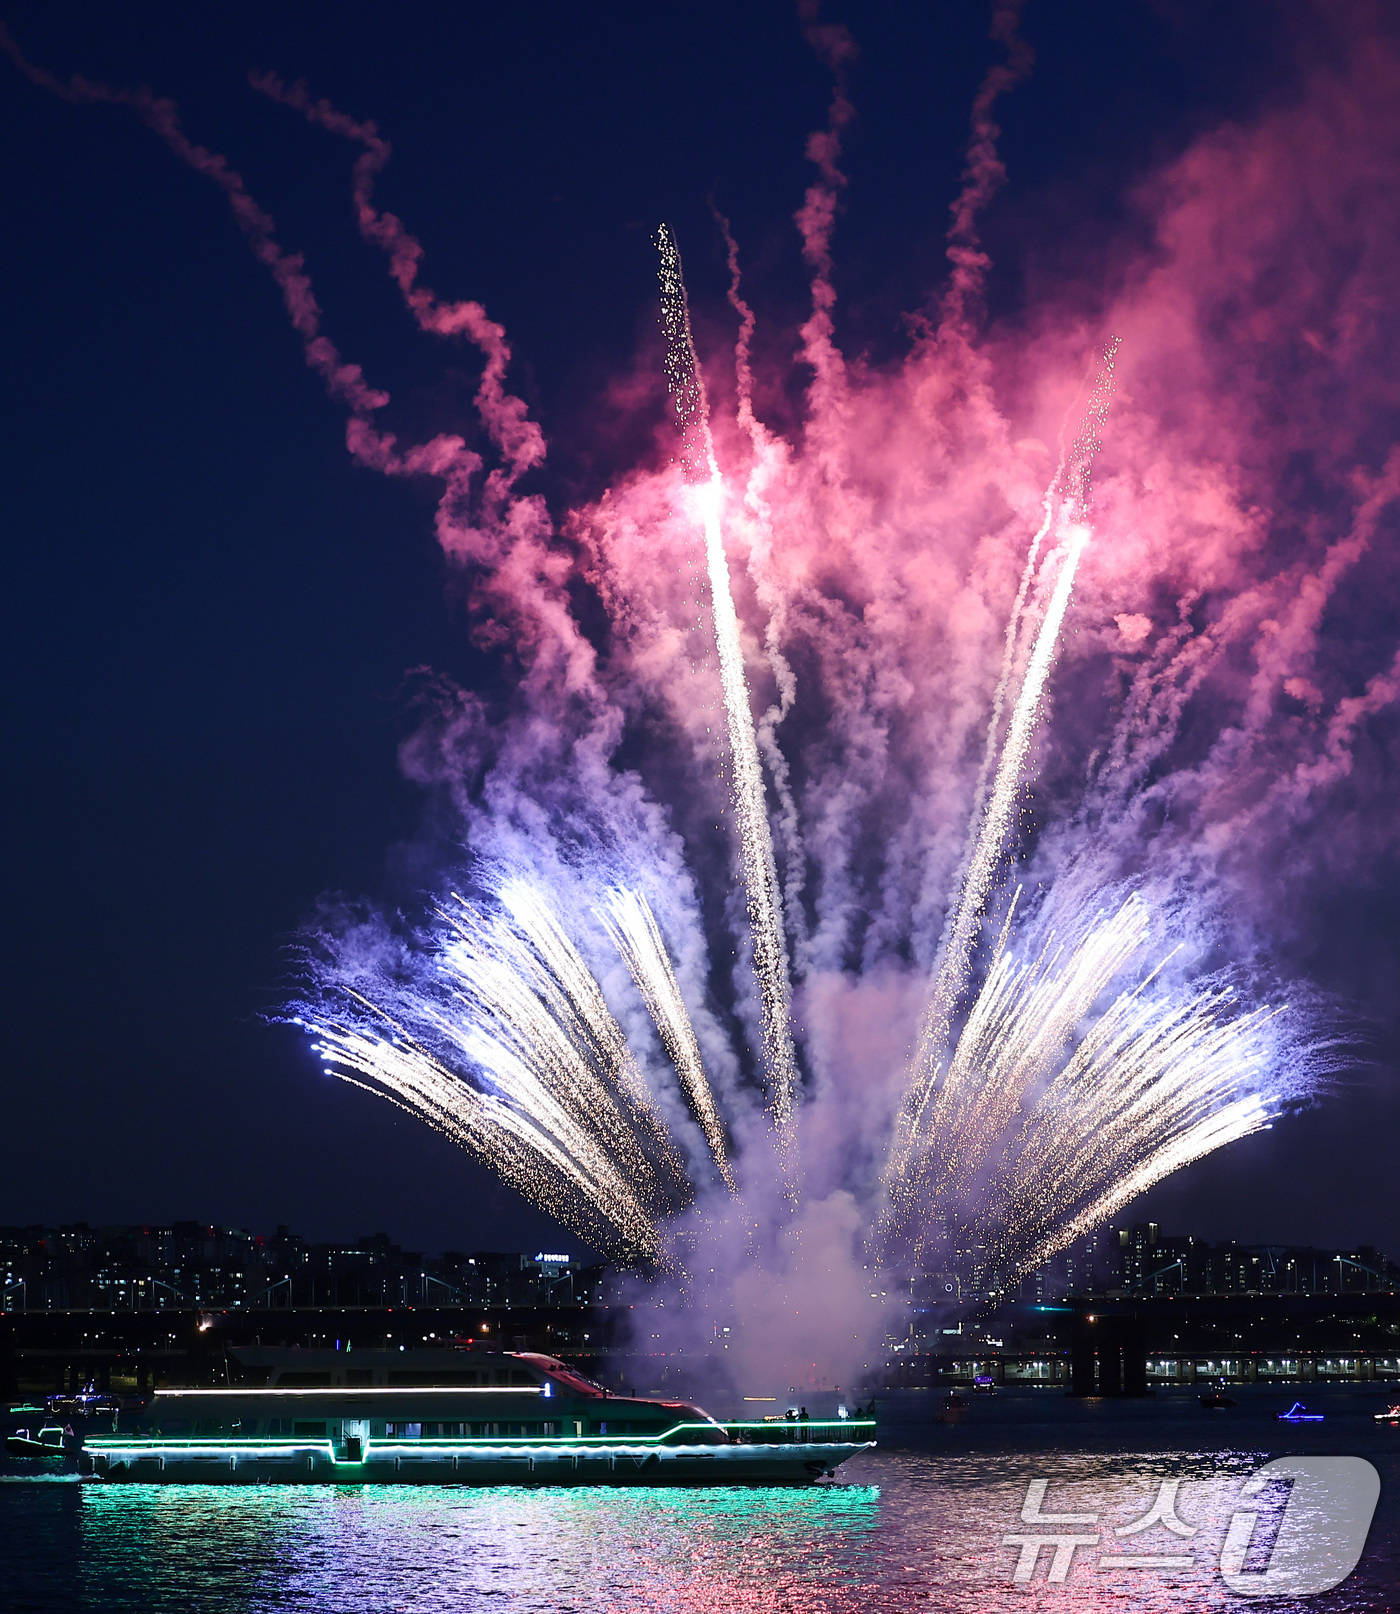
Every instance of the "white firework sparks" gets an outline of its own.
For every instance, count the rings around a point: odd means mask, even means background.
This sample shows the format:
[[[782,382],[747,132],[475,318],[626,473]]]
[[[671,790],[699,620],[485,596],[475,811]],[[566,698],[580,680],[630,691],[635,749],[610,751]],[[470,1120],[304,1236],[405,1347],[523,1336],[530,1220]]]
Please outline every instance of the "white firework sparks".
[[[464,1080],[460,1067],[440,1059],[368,998],[347,992],[348,1007],[362,1009],[365,1024],[346,1023],[345,1013],[303,1022],[318,1037],[315,1047],[331,1074],[385,1098],[468,1149],[529,1198],[602,1247],[625,1247],[652,1258],[659,1253],[654,1212],[642,1203],[591,1134],[554,1101],[537,1069],[482,1039],[478,1052],[495,1060],[491,1074],[500,1084],[490,1089]]]
[[[721,524],[724,490],[712,442],[704,385],[693,342],[680,257],[670,230],[663,225],[658,232],[662,322],[667,341],[666,372],[681,433],[681,466],[688,482],[695,484],[704,539],[716,645],[730,751],[738,839],[761,1008],[764,1062],[773,1124],[785,1141],[790,1136],[797,1085],[797,1069],[791,1026],[789,961],[771,830],[767,814],[764,783]]]
[[[1131,895],[1112,913],[1097,912],[1066,941],[1052,936],[1035,958],[1020,963],[1011,951],[999,951],[958,1038],[948,1067],[953,1098],[944,1106],[945,1123],[898,1181],[897,1208],[913,1226],[915,1242],[930,1224],[961,1224],[992,1249],[1001,1275],[1011,1277],[1040,1263],[1162,1177],[1204,1154],[1270,1124],[1284,1095],[1270,1095],[1269,1072],[1278,1063],[1275,1008],[1243,1012],[1223,988],[1177,996],[1159,984],[1170,958],[1102,1005],[1114,982],[1141,966],[1153,930],[1146,903]]]
[[[644,898],[633,891],[613,890],[598,914],[626,963],[652,1017],[692,1111],[705,1136],[717,1169],[731,1192],[737,1188],[728,1157],[724,1125],[705,1071],[699,1043],[656,920]]]
[[[338,1024],[330,1017],[307,1019],[329,1064],[354,1071],[369,1086],[473,1148],[561,1220],[610,1247],[655,1259],[659,1254],[658,1221],[690,1197],[690,1189],[676,1144],[655,1109],[633,1056],[592,972],[547,905],[519,878],[501,882],[490,909],[458,899],[438,913],[443,925],[438,967],[443,994],[414,1004],[421,1027],[413,1033],[362,992],[348,994],[366,1024]],[[374,1035],[376,1020],[391,1034]]]
[[[1099,443],[1094,429],[1106,415],[1112,395],[1114,358],[1119,344],[1114,339],[1105,351],[1080,433],[1071,452],[1070,496],[1059,509],[1058,571],[1035,638],[994,770],[989,797],[974,820],[962,881],[944,936],[909,1092],[897,1126],[888,1182],[906,1172],[930,1138],[947,1134],[964,1100],[961,1088],[979,1079],[974,1064],[947,1063],[947,1052],[959,1006],[966,992],[975,948],[999,867],[1005,855],[1031,743],[1042,716],[1046,687],[1073,592],[1078,566],[1092,534],[1087,522],[1089,475]],[[1008,687],[1018,625],[1039,547],[1054,523],[1052,509],[1060,472],[1045,497],[1046,518],[1034,536],[1007,632],[1007,653],[989,724],[988,756],[995,755],[1002,706]]]

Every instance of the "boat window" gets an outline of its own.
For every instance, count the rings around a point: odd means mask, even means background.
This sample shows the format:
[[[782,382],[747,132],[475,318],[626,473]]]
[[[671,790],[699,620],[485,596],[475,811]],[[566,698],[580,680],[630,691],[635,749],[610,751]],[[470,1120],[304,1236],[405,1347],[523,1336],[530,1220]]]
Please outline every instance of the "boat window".
[[[423,1426],[420,1422],[385,1423],[386,1438],[413,1439],[421,1439]]]
[[[309,1438],[325,1438],[327,1431],[326,1421],[294,1421],[292,1433],[294,1437]]]
[[[279,1387],[327,1387],[331,1385],[331,1372],[287,1371],[280,1374],[277,1383]]]
[[[365,1387],[372,1386],[373,1380],[372,1370],[356,1369],[346,1371],[345,1382],[347,1387]]]
[[[388,1373],[388,1384],[392,1387],[456,1387],[466,1385],[475,1386],[477,1382],[476,1372],[463,1370],[401,1370]]]

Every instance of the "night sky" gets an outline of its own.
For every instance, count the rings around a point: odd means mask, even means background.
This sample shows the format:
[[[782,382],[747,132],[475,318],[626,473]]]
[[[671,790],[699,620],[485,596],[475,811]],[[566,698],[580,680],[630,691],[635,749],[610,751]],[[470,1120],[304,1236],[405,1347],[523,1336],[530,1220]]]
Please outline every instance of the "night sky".
[[[382,1230],[414,1248],[536,1247],[568,1237],[423,1125],[324,1075],[299,1034],[266,1021],[286,997],[290,941],[328,891],[395,901],[424,884],[441,829],[396,763],[425,668],[486,688],[497,672],[471,644],[432,532],[432,489],[369,475],[346,456],[343,428],[214,186],[181,165],[129,110],[63,104],[3,62],[5,594],[5,1028],[0,1223],[200,1220],[345,1238]],[[770,342],[786,342],[806,296],[792,216],[809,176],[802,143],[824,118],[831,82],[785,3],[668,6],[16,3],[2,18],[34,64],[174,97],[191,137],[226,155],[312,271],[334,340],[422,424],[467,427],[474,369],[417,335],[349,215],[349,150],[248,89],[248,71],[268,68],[380,126],[396,152],[378,193],[426,243],[428,277],[443,295],[476,297],[508,330],[517,385],[551,441],[539,488],[557,511],[602,489],[614,468],[655,455],[655,412],[625,418],[608,384],[659,365],[651,230],[668,219],[685,249],[701,331],[725,332],[723,261],[707,198],[732,217]],[[1037,65],[998,109],[1010,181],[987,217],[993,317],[1015,311],[1030,278],[1103,250],[1135,179],[1214,125],[1289,94],[1300,63],[1326,44],[1308,10],[1284,4],[1031,3],[1023,22]],[[1400,867],[1393,846],[1316,913],[1305,968],[1367,1025],[1371,1059],[1313,1109],[1180,1175],[1134,1208],[1180,1231],[1252,1242],[1374,1243],[1400,1254],[1395,998]],[[905,342],[903,315],[936,291],[973,93],[997,53],[981,4],[852,3],[826,11],[857,39],[847,203],[835,237],[842,345],[878,363]]]

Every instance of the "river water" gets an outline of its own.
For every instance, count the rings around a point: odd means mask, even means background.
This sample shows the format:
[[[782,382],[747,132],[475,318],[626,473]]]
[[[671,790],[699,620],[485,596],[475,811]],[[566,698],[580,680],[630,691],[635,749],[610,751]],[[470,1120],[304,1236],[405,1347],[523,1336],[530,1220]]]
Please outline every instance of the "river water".
[[[1272,1416],[1292,1398],[1286,1390],[1236,1390],[1239,1408],[1206,1413],[1192,1395],[1163,1393],[1140,1402],[1071,1402],[1060,1391],[1013,1391],[975,1403],[957,1428],[931,1420],[937,1397],[910,1393],[881,1402],[881,1449],[845,1464],[838,1481],[807,1489],[573,1489],[144,1487],[28,1477],[11,1461],[0,1475],[0,1610],[44,1614],[244,1614],[297,1608],[327,1614],[431,1614],[481,1609],[550,1614],[766,1611],[807,1614],[876,1614],[880,1611],[1114,1610],[1118,1614],[1253,1608],[1323,1614],[1400,1612],[1400,1432],[1371,1420],[1385,1395],[1358,1390],[1308,1393],[1311,1408],[1327,1412],[1324,1424],[1283,1427]],[[1381,1472],[1381,1500],[1359,1568],[1333,1592],[1259,1602],[1228,1590],[1219,1571],[1222,1540],[1246,1479],[1269,1457],[1303,1452],[1364,1456]],[[1030,1580],[1014,1580],[1022,1549],[1005,1536],[1061,1532],[1090,1538],[1073,1549],[1061,1583],[1051,1582],[1052,1551],[1041,1552]],[[1021,1522],[1030,1483],[1045,1480],[1041,1513],[1073,1514],[1090,1523],[1033,1526]],[[1174,1529],[1159,1521],[1120,1537],[1161,1502],[1163,1481],[1174,1496]],[[1174,1567],[1114,1567],[1099,1560],[1123,1555],[1184,1559]],[[1267,1519],[1246,1570],[1266,1568],[1269,1538]]]

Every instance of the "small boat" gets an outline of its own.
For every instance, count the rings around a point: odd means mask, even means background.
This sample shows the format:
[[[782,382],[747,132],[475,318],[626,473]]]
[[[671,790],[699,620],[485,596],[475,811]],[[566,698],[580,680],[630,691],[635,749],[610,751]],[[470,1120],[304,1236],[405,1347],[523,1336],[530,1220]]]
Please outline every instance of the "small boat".
[[[1309,1413],[1305,1405],[1300,1402],[1295,1402],[1288,1411],[1276,1415],[1277,1421],[1293,1423],[1307,1423],[1324,1421],[1325,1414]]]
[[[552,1356],[475,1349],[421,1351],[258,1349],[234,1353],[246,1368],[263,1369],[262,1387],[158,1388],[137,1411],[120,1410],[117,1432],[85,1435],[54,1426],[6,1443],[11,1455],[76,1458],[80,1472],[102,1481],[175,1484],[281,1484],[652,1485],[806,1484],[830,1476],[853,1454],[873,1447],[873,1419],[722,1423],[688,1402],[617,1395]]]
[[[50,1423],[90,1423],[97,1420],[107,1421],[113,1428],[121,1407],[121,1399],[113,1394],[97,1390],[91,1381],[80,1392],[52,1394],[46,1397],[44,1403],[45,1412]]]
[[[956,1425],[962,1422],[966,1413],[968,1403],[958,1392],[951,1392],[942,1398],[937,1415],[937,1421],[946,1425]]]
[[[975,1375],[973,1382],[973,1390],[975,1394],[988,1395],[996,1393],[996,1382],[993,1375]]]
[[[4,1447],[6,1455],[30,1458],[61,1458],[75,1456],[81,1444],[71,1427],[48,1425],[37,1428],[32,1434],[28,1427],[18,1428],[6,1436]]]
[[[1400,1425],[1400,1404],[1392,1404],[1386,1411],[1373,1414],[1374,1421],[1393,1425]]]
[[[1237,1401],[1219,1390],[1200,1395],[1199,1400],[1201,1407],[1208,1409],[1222,1409],[1233,1408],[1238,1405]]]

